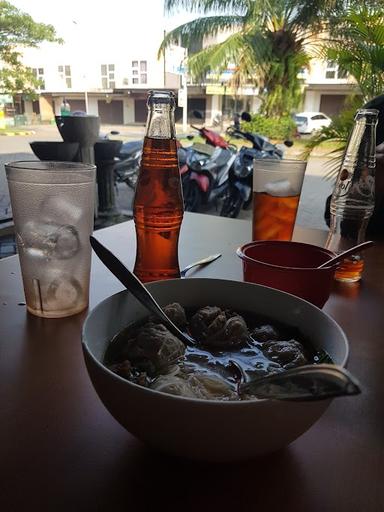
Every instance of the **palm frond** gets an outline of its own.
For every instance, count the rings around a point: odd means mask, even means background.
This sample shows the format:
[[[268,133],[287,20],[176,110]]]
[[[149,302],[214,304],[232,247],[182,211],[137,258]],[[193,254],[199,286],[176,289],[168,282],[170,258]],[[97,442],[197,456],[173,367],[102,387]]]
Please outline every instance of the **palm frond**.
[[[247,43],[245,37],[240,33],[235,33],[228,37],[224,42],[209,46],[188,59],[188,67],[191,74],[195,77],[201,76],[208,71],[219,73],[226,69],[229,63],[237,62],[237,63],[244,59],[244,53],[246,53],[246,47]]]
[[[239,30],[244,24],[244,17],[242,16],[232,15],[234,16],[213,16],[197,19],[179,26],[166,34],[158,51],[158,57],[164,52],[165,48],[172,44],[179,44],[181,40],[187,48],[191,43],[197,40],[200,40],[209,35],[214,36],[221,31],[232,30]]]
[[[171,14],[179,10],[185,10],[189,12],[199,12],[205,14],[211,12],[232,13],[244,13],[248,9],[250,2],[247,0],[164,0],[164,11]]]

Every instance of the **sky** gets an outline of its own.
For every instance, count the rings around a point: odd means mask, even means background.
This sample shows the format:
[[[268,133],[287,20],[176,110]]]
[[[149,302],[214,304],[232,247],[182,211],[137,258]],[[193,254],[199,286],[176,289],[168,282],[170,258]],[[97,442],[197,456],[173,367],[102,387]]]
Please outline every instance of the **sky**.
[[[165,16],[163,12],[163,0],[94,0],[90,2],[82,0],[10,0],[13,5],[32,16],[35,21],[52,24],[56,29],[58,35],[64,39],[67,44],[77,44],[80,52],[83,48],[92,49],[108,53],[113,51],[118,45],[120,51],[125,48],[129,49],[139,47],[143,52],[157,49],[161,41],[164,30],[168,31],[187,21],[197,17],[197,15],[185,12],[177,13],[171,16]]]

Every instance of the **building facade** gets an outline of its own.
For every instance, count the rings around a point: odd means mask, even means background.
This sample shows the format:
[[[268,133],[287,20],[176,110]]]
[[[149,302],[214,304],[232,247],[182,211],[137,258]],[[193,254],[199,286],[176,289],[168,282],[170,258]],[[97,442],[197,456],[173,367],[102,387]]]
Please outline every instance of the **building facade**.
[[[152,89],[172,89],[177,95],[182,85],[183,57],[172,49],[162,59],[157,59],[155,52],[141,52],[139,48],[130,50],[123,58],[119,52],[97,52],[91,57],[83,58],[83,53],[73,48],[50,47],[44,50],[40,49],[29,50],[24,53],[24,63],[31,68],[41,84],[37,99],[32,100],[19,95],[14,98],[16,114],[24,115],[28,123],[40,122],[45,123],[52,122],[55,115],[59,115],[64,98],[69,102],[72,111],[82,111],[100,116],[102,124],[144,124],[146,119],[146,99],[148,91]],[[250,87],[234,91],[228,84],[231,73],[230,69],[218,79],[208,79],[204,85],[188,84],[188,120],[193,122],[193,111],[198,110],[202,113],[207,124],[215,124],[221,117],[223,113],[229,117],[232,112],[245,110],[253,112],[257,111],[260,102],[257,95],[257,89]],[[340,111],[347,96],[357,92],[355,84],[347,77],[343,75],[334,63],[313,59],[309,69],[302,74],[304,93],[302,111],[320,111],[331,116],[336,114]],[[182,110],[179,106],[176,111],[176,120],[181,122]]]

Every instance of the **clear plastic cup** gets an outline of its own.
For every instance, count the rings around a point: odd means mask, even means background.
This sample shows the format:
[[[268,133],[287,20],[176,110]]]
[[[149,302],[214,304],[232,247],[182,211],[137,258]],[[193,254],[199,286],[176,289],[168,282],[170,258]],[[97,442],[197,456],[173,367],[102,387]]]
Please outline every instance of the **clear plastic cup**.
[[[21,161],[5,164],[15,228],[17,246],[20,262],[27,308],[30,313],[41,317],[54,318],[63,317],[75,314],[83,310],[88,306],[91,253],[89,238],[93,230],[95,190],[95,166],[68,162]]]
[[[253,240],[283,240],[290,241],[292,237],[307,162],[298,160],[255,159],[253,177]]]

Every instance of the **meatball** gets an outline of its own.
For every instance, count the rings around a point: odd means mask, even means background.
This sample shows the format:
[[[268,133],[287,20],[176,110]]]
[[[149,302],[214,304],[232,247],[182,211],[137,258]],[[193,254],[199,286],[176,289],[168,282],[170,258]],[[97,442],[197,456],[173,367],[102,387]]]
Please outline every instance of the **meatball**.
[[[293,339],[288,341],[268,341],[262,345],[262,350],[265,356],[271,360],[280,364],[284,369],[288,369],[304,365],[308,363],[307,358],[305,357],[303,344]]]
[[[278,330],[273,326],[269,324],[265,324],[257,327],[253,330],[251,334],[254,340],[259,341],[257,342],[263,343],[272,340],[277,340],[280,338],[280,334]]]
[[[173,303],[168,305],[163,308],[166,313],[176,326],[180,328],[181,329],[185,328],[188,322],[184,308],[178,303]]]
[[[184,308],[178,303],[174,303],[164,306],[163,309],[167,315],[178,328],[182,329],[186,327],[188,322]],[[157,319],[151,316],[150,320],[154,323],[158,323]]]
[[[126,356],[132,364],[141,371],[145,371],[150,375],[165,371],[181,357],[185,354],[185,345],[176,337],[162,324],[148,323],[138,330],[136,338],[130,341],[124,352]]]
[[[207,306],[198,310],[192,318],[190,323],[193,336],[202,343],[207,346],[219,349],[223,349],[238,346],[246,342],[249,337],[248,328],[243,318],[237,314],[222,310],[218,307],[214,306]]]

